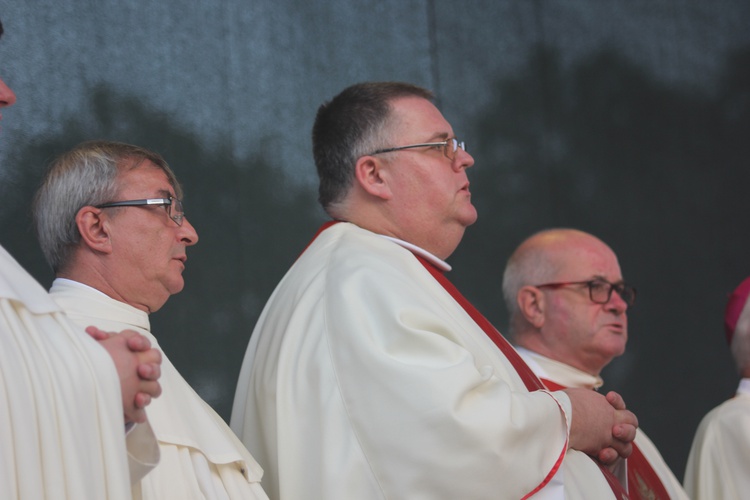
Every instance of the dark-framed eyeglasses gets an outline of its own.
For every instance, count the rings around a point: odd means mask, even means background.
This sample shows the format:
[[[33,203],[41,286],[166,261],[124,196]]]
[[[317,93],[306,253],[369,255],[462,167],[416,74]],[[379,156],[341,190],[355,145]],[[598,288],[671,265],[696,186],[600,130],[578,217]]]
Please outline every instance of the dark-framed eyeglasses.
[[[636,290],[633,286],[623,283],[610,283],[604,280],[598,279],[594,280],[570,282],[548,283],[534,286],[537,288],[550,288],[555,289],[567,286],[584,285],[588,287],[590,299],[593,302],[599,304],[605,304],[610,301],[613,290],[617,292],[624,302],[630,307],[634,304],[636,296]]]
[[[425,147],[441,147],[444,155],[449,159],[453,161],[459,148],[466,152],[466,146],[464,141],[459,141],[455,138],[450,138],[444,141],[423,143],[421,143],[390,148],[380,149],[368,154],[367,156],[409,149]]]
[[[95,208],[101,208],[143,206],[165,206],[169,217],[179,226],[181,226],[184,219],[184,215],[183,204],[181,200],[174,197],[167,198],[163,198],[145,199],[118,201],[104,203],[95,206]]]

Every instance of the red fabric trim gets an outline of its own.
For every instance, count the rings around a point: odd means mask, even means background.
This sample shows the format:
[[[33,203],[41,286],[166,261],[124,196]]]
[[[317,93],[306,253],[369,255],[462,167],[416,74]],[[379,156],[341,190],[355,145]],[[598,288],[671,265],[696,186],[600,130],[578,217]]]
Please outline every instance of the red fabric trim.
[[[330,220],[322,224],[320,227],[302,251],[298,257],[302,255],[322,232],[333,225],[334,225],[341,221],[334,220]]]
[[[541,378],[540,380],[541,380],[545,387],[552,391],[557,391],[562,390],[567,388],[567,387],[545,378]]]
[[[422,264],[482,329],[509,360],[529,391],[533,391],[544,389],[544,385],[511,345],[483,315],[467,300],[436,266],[420,256],[415,255]]]
[[[514,367],[530,392],[546,388],[542,382],[509,343],[497,330],[457,289],[438,268],[422,257],[415,255],[428,271],[464,309],[505,355]],[[614,475],[602,464],[595,460],[616,497],[625,500],[629,499],[628,493]],[[565,448],[547,476],[536,488],[524,496],[523,499],[529,498],[546,486],[561,466],[567,449],[567,441]]]
[[[414,254],[417,259],[459,304],[491,339],[511,363],[530,392],[546,388],[543,384],[508,342],[480,312],[468,301],[444,275],[442,271],[421,256]],[[608,469],[594,460],[598,464],[614,493],[616,497],[625,500],[629,499],[628,495],[621,485]],[[524,500],[535,494],[548,484],[561,466],[567,449],[567,441],[564,449],[549,473],[539,485],[523,497]],[[302,254],[322,232],[339,221],[332,220],[325,223],[321,226],[303,251]]]
[[[629,498],[632,500],[669,500],[670,497],[665,487],[653,468],[634,441],[633,444],[633,451],[628,460],[627,477]],[[566,387],[547,379],[541,378],[542,382],[551,390],[560,390]]]
[[[420,256],[414,255],[430,273],[459,304],[496,345],[510,362],[523,381],[527,389],[531,392],[545,388],[541,381],[508,342],[480,312],[466,299],[438,268]],[[522,498],[526,499],[537,493],[549,483],[562,465],[567,448],[567,440],[564,448],[550,471],[540,484]]]
[[[649,499],[660,500],[669,500],[670,497],[666,489],[651,465],[638,447],[633,442],[633,451],[628,459],[628,468],[627,473],[630,498],[633,500]]]

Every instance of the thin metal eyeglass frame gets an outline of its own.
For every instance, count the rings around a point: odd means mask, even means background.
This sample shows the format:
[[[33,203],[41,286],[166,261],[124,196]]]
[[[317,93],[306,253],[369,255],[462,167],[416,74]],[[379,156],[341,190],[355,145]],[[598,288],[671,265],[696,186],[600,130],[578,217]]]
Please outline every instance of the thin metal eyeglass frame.
[[[168,198],[140,199],[136,200],[129,200],[110,202],[97,205],[94,207],[99,209],[106,208],[135,206],[167,206],[167,212],[169,217],[179,226],[181,226],[184,219],[184,213],[182,201],[174,197],[170,197]],[[176,209],[177,213],[173,215],[173,207]]]
[[[422,147],[443,146],[443,154],[452,161],[455,159],[458,148],[460,148],[464,151],[466,151],[465,141],[458,141],[455,137],[444,140],[446,141],[421,143],[377,150],[364,156],[369,156],[384,153],[392,152],[402,150]],[[452,143],[453,147],[452,150],[447,146]],[[449,150],[452,155],[451,157],[449,154]]]
[[[589,297],[592,302],[599,304],[607,304],[611,299],[613,290],[617,292],[623,300],[629,306],[634,305],[637,293],[633,286],[623,283],[614,284],[601,279],[592,280],[569,282],[547,283],[539,285],[533,285],[537,288],[551,288],[555,289],[571,285],[587,285],[589,292]],[[603,301],[594,300],[593,289],[595,285],[600,285],[603,284],[608,285],[607,299]]]

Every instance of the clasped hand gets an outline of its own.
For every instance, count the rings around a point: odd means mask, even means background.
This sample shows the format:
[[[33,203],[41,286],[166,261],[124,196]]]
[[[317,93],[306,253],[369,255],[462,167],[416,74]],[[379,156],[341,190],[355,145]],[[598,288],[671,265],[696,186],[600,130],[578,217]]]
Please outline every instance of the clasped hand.
[[[162,360],[161,352],[151,347],[150,341],[142,335],[132,330],[125,330],[117,334],[110,332],[106,332],[90,325],[86,330],[89,335],[100,343],[109,353],[116,367],[120,381],[125,422],[132,422],[141,423],[146,421],[145,407],[155,398],[161,394],[161,388],[158,379],[162,373],[160,367]]]
[[[588,389],[565,389],[570,398],[573,410],[569,443],[569,447],[586,453],[596,458],[606,465],[611,465],[620,458],[627,458],[632,453],[633,447],[632,443],[635,438],[638,422],[637,417],[627,409],[623,399],[617,392],[610,392],[605,396]]]

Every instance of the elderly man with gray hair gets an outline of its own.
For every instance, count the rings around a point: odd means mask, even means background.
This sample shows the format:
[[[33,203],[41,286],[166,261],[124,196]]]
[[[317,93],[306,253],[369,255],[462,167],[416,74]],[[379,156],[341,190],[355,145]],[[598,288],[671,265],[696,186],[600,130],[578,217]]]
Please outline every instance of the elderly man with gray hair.
[[[184,214],[181,187],[170,167],[160,155],[140,147],[116,142],[96,141],[81,144],[58,157],[52,164],[35,199],[34,214],[38,235],[44,254],[57,276],[50,291],[51,296],[73,320],[83,325],[94,325],[111,330],[130,328],[144,334],[154,345],[159,344],[150,331],[149,314],[160,309],[170,296],[183,290],[187,248],[198,242],[198,235]],[[219,415],[193,390],[165,356],[162,371],[163,397],[149,410],[149,418],[159,443],[161,462],[150,475],[134,487],[134,498],[161,500],[194,498],[209,499],[244,499],[267,498],[259,484],[262,470]]]
[[[725,318],[725,334],[741,379],[735,396],[712,410],[702,420],[697,430],[688,459],[685,477],[685,487],[692,500],[707,500],[720,499],[727,500],[747,498],[750,487],[750,475],[747,468],[750,463],[750,309],[748,305],[750,294],[750,277],[747,277],[731,294],[726,307]]]

